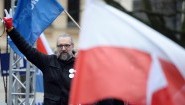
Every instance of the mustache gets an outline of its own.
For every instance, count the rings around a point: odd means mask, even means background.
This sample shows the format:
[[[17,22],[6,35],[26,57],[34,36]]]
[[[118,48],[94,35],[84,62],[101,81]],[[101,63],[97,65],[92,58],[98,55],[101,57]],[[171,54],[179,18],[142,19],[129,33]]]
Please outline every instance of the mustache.
[[[60,54],[63,53],[69,53],[66,51],[63,51],[59,52]]]
[[[62,54],[68,54],[68,52],[62,51],[63,52],[59,52],[60,57]]]

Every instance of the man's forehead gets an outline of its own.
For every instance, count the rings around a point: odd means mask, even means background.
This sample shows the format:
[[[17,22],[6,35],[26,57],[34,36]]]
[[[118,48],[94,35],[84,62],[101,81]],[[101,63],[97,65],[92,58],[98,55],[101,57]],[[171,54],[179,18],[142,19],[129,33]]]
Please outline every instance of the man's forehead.
[[[71,38],[69,37],[59,37],[58,39],[58,43],[62,43],[67,44],[71,43]]]

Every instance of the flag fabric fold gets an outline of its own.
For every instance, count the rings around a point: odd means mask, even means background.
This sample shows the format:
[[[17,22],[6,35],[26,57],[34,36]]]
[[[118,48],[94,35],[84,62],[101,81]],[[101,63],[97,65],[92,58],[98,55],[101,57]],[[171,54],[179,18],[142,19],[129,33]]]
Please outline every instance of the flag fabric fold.
[[[125,13],[122,12],[106,4],[100,0],[87,0],[86,4],[83,18],[82,23],[82,28],[80,33],[79,46],[79,50],[75,66],[77,72],[73,80],[71,90],[70,96],[70,100],[69,104],[75,105],[78,104],[90,104],[99,101],[103,99],[112,98],[121,99],[119,100],[127,101],[132,104],[141,105],[162,105],[166,104],[171,105],[184,105],[185,103],[185,81],[185,50],[181,47],[169,39],[163,36],[163,35],[144,24]]]
[[[44,33],[43,32],[37,40],[37,44],[36,42],[37,46],[37,49],[41,52],[45,54],[51,55],[52,53],[53,55],[53,52],[50,46],[49,45],[49,44],[46,38]]]
[[[17,6],[13,19],[14,26],[21,34],[27,42],[31,45],[33,45],[42,32],[56,19],[58,15],[60,15],[63,10],[63,7],[56,1],[58,0],[18,0]],[[11,40],[12,39],[9,39],[9,43],[12,49],[17,53],[22,56],[22,55],[18,50],[17,48]]]

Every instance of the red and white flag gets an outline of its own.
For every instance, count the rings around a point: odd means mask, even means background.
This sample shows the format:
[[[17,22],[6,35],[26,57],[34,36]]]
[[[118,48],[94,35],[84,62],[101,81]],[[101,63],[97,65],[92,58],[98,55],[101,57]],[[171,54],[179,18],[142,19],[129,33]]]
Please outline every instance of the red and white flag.
[[[119,100],[127,101],[132,104],[141,105],[185,105],[185,50],[181,47],[172,41],[162,35],[158,32],[149,27],[132,17],[106,4],[100,0],[89,0],[86,2],[86,6],[82,23],[82,27],[80,35],[79,50],[75,67],[77,71],[72,83],[71,91],[70,96],[70,100],[69,104],[75,105],[80,104],[89,104],[103,99],[112,98],[121,99]]]
[[[43,53],[46,54],[50,55],[54,53],[53,52],[50,46],[49,45],[49,44],[46,38],[45,37],[44,33],[42,33],[39,38],[38,37],[37,44],[36,45],[38,50]]]

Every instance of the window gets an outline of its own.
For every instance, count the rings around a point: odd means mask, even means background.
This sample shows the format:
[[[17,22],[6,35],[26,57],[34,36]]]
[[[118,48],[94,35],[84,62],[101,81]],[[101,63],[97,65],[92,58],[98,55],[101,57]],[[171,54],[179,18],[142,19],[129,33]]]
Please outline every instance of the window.
[[[73,18],[77,23],[79,23],[79,19],[80,9],[80,0],[68,0],[68,12]],[[68,22],[67,26],[70,27],[76,27],[76,26],[72,20],[68,17],[67,22]]]
[[[11,0],[4,0],[4,8],[8,10],[11,8]]]

